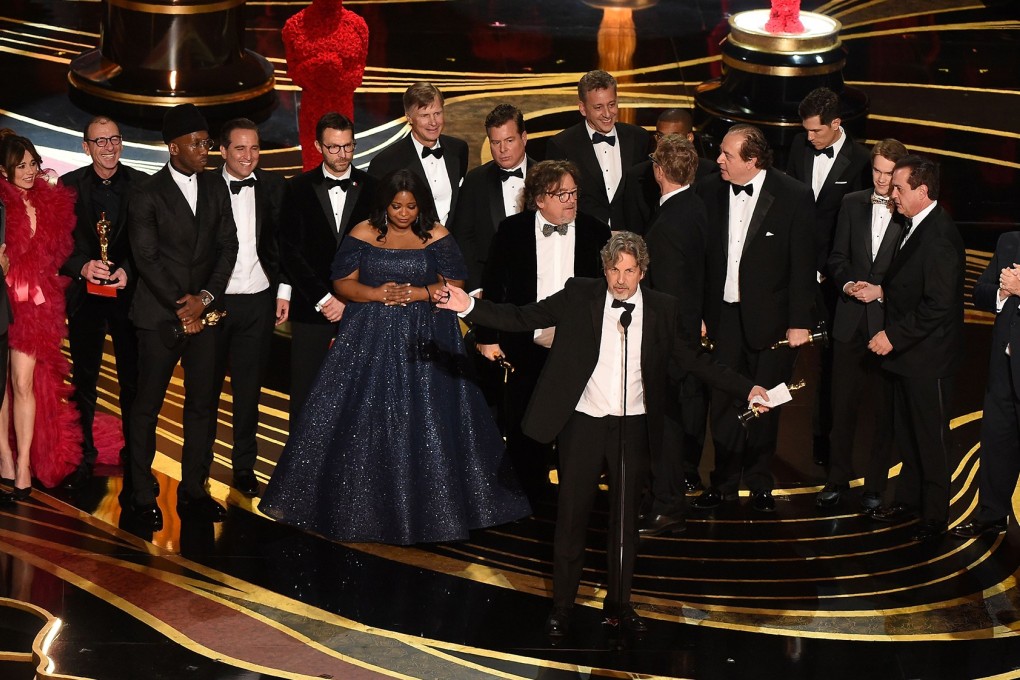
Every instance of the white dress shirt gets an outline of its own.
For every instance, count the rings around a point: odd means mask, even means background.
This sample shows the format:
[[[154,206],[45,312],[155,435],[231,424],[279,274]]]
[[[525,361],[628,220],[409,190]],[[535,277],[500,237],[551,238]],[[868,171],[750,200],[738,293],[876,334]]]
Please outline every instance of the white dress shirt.
[[[611,203],[620,184],[623,174],[619,134],[618,136],[615,126],[605,135],[608,137],[616,137],[616,142],[613,146],[606,143],[593,144],[595,155],[603,174],[606,193],[609,201]],[[586,121],[585,123],[589,139],[597,131]]]
[[[411,135],[412,142],[419,160],[422,166],[432,194],[440,223],[447,224],[452,202],[452,192],[451,179],[447,171],[445,160],[431,155],[426,158],[421,157],[422,150],[426,147]],[[437,149],[441,148],[439,140],[431,149]]]
[[[816,200],[834,163],[834,162],[846,140],[846,136],[841,127],[838,129],[839,135],[835,142],[829,146],[833,151],[833,157],[831,158],[824,154],[818,154],[814,156],[812,170],[812,188]]]
[[[574,275],[574,265],[576,234],[576,228],[573,222],[569,223],[566,234],[553,233],[548,236],[543,235],[543,225],[551,223],[540,211],[536,211],[535,226],[536,254],[536,300],[541,300],[561,290],[567,280]],[[535,343],[544,347],[551,347],[554,335],[554,328],[535,330],[534,337]]]
[[[760,170],[749,183],[753,186],[753,195],[749,197],[744,191],[734,196],[731,186],[728,193],[729,207],[727,253],[727,266],[723,297],[724,302],[731,303],[740,303],[739,280],[739,274],[741,258],[750,221],[753,215],[767,172],[766,170]]]
[[[198,192],[197,179],[197,174],[186,175],[175,168],[172,163],[168,163],[168,167],[172,178],[180,189],[193,214],[197,214],[197,196]]]
[[[334,218],[334,223],[338,232],[343,228],[342,221],[342,217],[346,202],[348,192],[337,186],[333,186],[328,190],[328,194]],[[322,172],[325,179],[332,180],[337,180],[350,179],[352,174],[351,167],[348,167],[347,171],[340,176],[336,176],[327,171],[325,165],[322,165]]]
[[[894,207],[890,204],[872,203],[871,232],[871,258],[873,263],[877,257],[879,250],[892,219],[892,212],[890,209]]]
[[[627,302],[635,304],[631,323],[628,329],[626,375],[623,371],[623,329],[619,322],[624,309],[612,307],[613,297],[607,290],[605,299],[598,361],[577,405],[576,410],[592,417],[623,416],[623,385],[626,378],[626,415],[640,415],[645,413],[645,405],[641,364],[641,351],[643,308],[643,298],[640,288]]]
[[[254,186],[241,187],[238,193],[229,192],[233,216],[236,228],[239,247],[235,264],[225,290],[225,294],[253,294],[266,290],[270,284],[257,254],[256,213],[256,199]],[[254,178],[253,174],[239,180],[231,176],[224,167],[221,174],[229,189],[230,181],[241,181]]]
[[[504,181],[501,181],[501,186],[505,216],[508,217],[520,213],[523,209],[523,199],[524,181],[523,176],[526,176],[526,158],[518,165],[508,170],[511,172],[520,169],[522,173],[522,177],[518,178],[514,176],[508,178]]]

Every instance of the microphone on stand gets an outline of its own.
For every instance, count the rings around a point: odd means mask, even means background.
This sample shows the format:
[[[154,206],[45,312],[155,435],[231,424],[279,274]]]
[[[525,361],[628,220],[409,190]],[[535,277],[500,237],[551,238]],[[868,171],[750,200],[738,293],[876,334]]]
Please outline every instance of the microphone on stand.
[[[619,549],[611,557],[616,563],[616,594],[621,594],[623,583],[624,543],[625,534],[626,492],[625,432],[626,427],[628,340],[628,328],[632,321],[636,304],[614,299],[611,305],[614,308],[624,308],[618,321],[623,335],[621,350],[622,371],[621,376],[622,384],[621,405],[622,415],[619,431],[619,445],[616,492],[619,509],[616,526],[612,528]],[[604,622],[617,629],[620,625],[618,612],[609,612],[609,616]],[[624,603],[613,603],[619,607]]]

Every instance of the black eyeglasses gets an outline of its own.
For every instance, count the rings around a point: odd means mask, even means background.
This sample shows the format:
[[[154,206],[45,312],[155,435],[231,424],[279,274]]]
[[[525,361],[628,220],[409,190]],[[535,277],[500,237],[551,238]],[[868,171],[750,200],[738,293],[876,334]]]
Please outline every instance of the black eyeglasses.
[[[560,203],[567,203],[572,198],[577,198],[580,194],[580,189],[578,188],[573,189],[575,190],[555,192],[557,193],[549,192],[545,192],[550,196],[557,198]]]
[[[648,157],[652,162],[652,163],[656,165],[660,165],[656,158],[654,154],[649,154]]]
[[[115,136],[103,137],[99,137],[92,139],[86,138],[86,142],[94,143],[98,148],[104,148],[108,145],[112,145],[114,147],[120,146],[122,142],[122,135],[113,135]]]
[[[322,148],[329,152],[331,154],[336,154],[342,151],[345,154],[353,153],[356,147],[356,142],[353,141],[346,144],[330,144],[332,145],[321,144]]]

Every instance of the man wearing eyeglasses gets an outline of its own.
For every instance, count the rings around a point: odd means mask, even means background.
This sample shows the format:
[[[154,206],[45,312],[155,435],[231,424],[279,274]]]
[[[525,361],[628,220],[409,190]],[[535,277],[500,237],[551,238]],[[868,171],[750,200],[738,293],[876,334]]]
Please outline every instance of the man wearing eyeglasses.
[[[531,166],[525,178],[524,195],[525,210],[502,221],[493,238],[481,280],[485,299],[522,305],[542,299],[561,290],[571,276],[596,277],[601,273],[599,253],[611,235],[608,225],[579,211],[578,169],[572,162],[559,160],[541,162]],[[549,446],[538,443],[521,433],[520,422],[552,343],[555,329],[549,328],[523,333],[507,333],[478,327],[476,331],[478,341],[498,346],[516,370],[508,378],[506,413],[509,429],[507,439],[509,453],[525,490],[533,501],[548,491]]]
[[[316,128],[316,147],[324,157],[321,165],[286,181],[279,233],[281,262],[287,282],[293,287],[290,306],[291,348],[290,418],[293,425],[305,401],[336,331],[344,306],[334,295],[330,273],[334,255],[341,241],[354,225],[368,218],[376,182],[369,174],[353,166],[356,143],[352,121],[342,114],[331,112],[321,117]]]
[[[274,327],[286,321],[289,309],[289,286],[279,283],[280,265],[277,233],[284,190],[283,177],[259,168],[260,140],[257,126],[249,119],[239,118],[226,122],[220,129],[220,153],[224,162],[219,174],[228,187],[239,246],[238,256],[223,296],[223,308],[227,313],[216,335],[217,392],[221,391],[228,366],[231,377],[232,399],[232,486],[247,497],[255,497],[260,490],[254,471],[258,450],[257,445],[258,405]]]
[[[201,320],[214,300],[219,307],[239,250],[228,188],[218,173],[204,173],[212,143],[204,116],[194,104],[182,104],[166,111],[162,131],[171,159],[158,173],[140,182],[129,198],[127,223],[139,282],[129,315],[139,332],[139,384],[129,430],[130,471],[126,472],[121,502],[125,515],[136,529],[158,531],[162,526],[162,513],[156,503],[152,465],[155,456],[157,420],[176,365],[180,360],[184,373],[183,441],[181,464],[181,481],[177,491],[177,512],[184,520],[221,521],[227,511],[207,493],[206,485],[210,468],[218,395],[215,382],[215,325],[206,329]],[[160,329],[179,323],[186,336],[184,342],[168,346]]]
[[[69,343],[73,371],[74,399],[80,415],[83,437],[83,457],[79,467],[62,482],[62,488],[73,491],[84,487],[90,478],[98,454],[93,435],[98,383],[106,334],[112,337],[119,391],[118,395],[125,441],[128,435],[130,410],[137,391],[138,349],[135,328],[128,315],[136,284],[126,224],[126,195],[147,175],[121,163],[122,137],[117,123],[105,116],[95,116],[84,127],[82,147],[91,164],[64,174],[62,183],[77,190],[74,249],[59,272],[72,280],[66,291]],[[107,235],[107,263],[102,260],[97,224],[105,219],[109,224]],[[93,284],[92,289],[108,295],[90,292],[89,283]],[[122,461],[126,456],[126,449],[121,452]]]

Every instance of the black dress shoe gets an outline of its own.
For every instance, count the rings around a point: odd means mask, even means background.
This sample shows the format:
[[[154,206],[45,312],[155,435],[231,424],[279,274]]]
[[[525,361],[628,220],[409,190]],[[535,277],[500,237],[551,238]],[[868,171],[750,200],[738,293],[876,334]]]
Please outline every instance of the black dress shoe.
[[[10,488],[15,485],[15,480],[12,478],[8,478],[0,477],[0,485]]]
[[[702,510],[707,510],[717,508],[725,501],[737,500],[738,494],[724,494],[718,489],[714,487],[709,487],[700,495],[695,498],[691,503],[692,507]]]
[[[604,623],[611,626],[617,626],[624,631],[633,635],[643,635],[648,629],[645,620],[637,614],[632,605],[629,604],[618,607],[613,607],[606,611],[606,616]]]
[[[253,498],[259,494],[260,486],[253,471],[251,470],[234,470],[232,486],[243,495],[249,498]]]
[[[683,533],[686,529],[686,518],[667,515],[653,514],[649,514],[642,518],[638,524],[638,531],[641,536],[657,536],[668,531],[674,533]]]
[[[763,490],[752,493],[752,508],[756,511],[766,513],[770,513],[775,511],[775,502],[770,490]]]
[[[867,514],[871,514],[875,511],[880,508],[882,499],[881,493],[876,492],[863,492],[861,498],[861,502],[862,510]]]
[[[996,520],[985,522],[979,520],[975,520],[965,524],[959,525],[950,531],[954,536],[962,538],[974,538],[986,534],[1001,534],[1007,532],[1007,517]]]
[[[944,523],[938,522],[924,521],[919,523],[911,535],[911,540],[915,542],[925,542],[934,540],[942,536],[946,533],[946,527]]]
[[[161,510],[155,503],[136,506],[128,510],[129,518],[132,524],[136,527],[156,532],[161,530],[163,526],[163,518]]]
[[[831,507],[838,504],[841,497],[841,493],[847,490],[848,485],[844,484],[827,483],[816,496],[815,502],[818,507]]]
[[[226,509],[210,496],[205,496],[194,498],[179,495],[177,502],[177,513],[183,519],[194,519],[215,522],[223,521],[227,513]]]
[[[893,503],[892,505],[881,507],[869,515],[873,520],[889,523],[894,523],[912,519],[916,514],[908,505],[901,503]]]
[[[90,466],[82,463],[72,472],[64,478],[60,484],[60,488],[67,491],[76,491],[85,487],[88,483],[92,476],[92,470]]]
[[[570,615],[570,608],[554,607],[548,616],[545,623],[544,628],[545,634],[552,638],[561,638],[566,635],[569,629]]]
[[[685,495],[693,495],[705,488],[697,477],[686,477],[683,484],[684,487]]]

